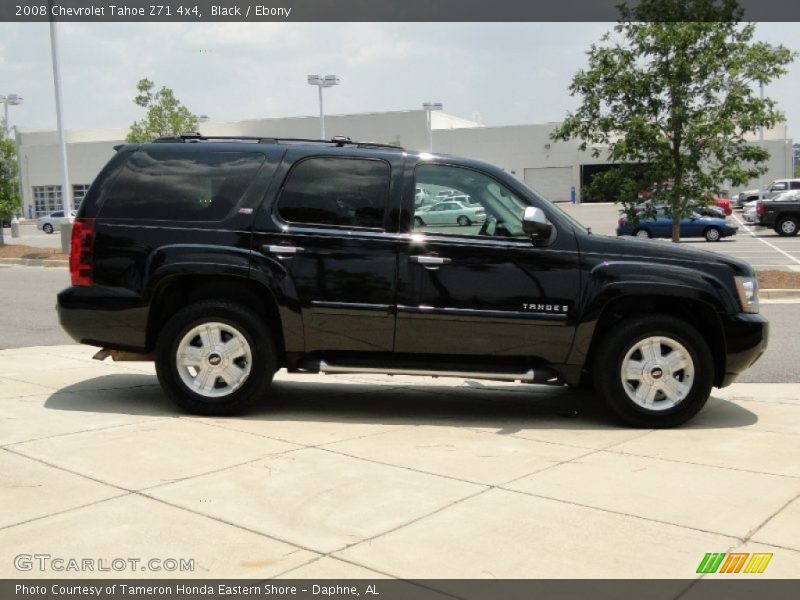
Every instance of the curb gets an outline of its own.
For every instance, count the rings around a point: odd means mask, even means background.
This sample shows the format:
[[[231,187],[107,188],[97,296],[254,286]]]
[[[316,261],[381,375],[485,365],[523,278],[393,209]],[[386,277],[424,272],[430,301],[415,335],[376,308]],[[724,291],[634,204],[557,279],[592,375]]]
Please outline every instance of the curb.
[[[759,297],[763,299],[800,299],[800,289],[762,289],[758,291]]]
[[[14,265],[29,266],[52,267],[66,267],[70,264],[67,260],[61,259],[38,259],[16,258],[0,258],[0,265]]]

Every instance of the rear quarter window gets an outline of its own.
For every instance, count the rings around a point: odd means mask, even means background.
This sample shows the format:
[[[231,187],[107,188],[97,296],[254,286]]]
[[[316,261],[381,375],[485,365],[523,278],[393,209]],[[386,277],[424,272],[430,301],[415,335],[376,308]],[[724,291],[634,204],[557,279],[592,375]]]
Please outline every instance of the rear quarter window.
[[[103,201],[98,215],[104,218],[138,219],[180,221],[218,221],[224,219],[238,203],[255,177],[265,158],[263,154],[252,152],[217,152],[163,151],[138,150],[127,160]]]

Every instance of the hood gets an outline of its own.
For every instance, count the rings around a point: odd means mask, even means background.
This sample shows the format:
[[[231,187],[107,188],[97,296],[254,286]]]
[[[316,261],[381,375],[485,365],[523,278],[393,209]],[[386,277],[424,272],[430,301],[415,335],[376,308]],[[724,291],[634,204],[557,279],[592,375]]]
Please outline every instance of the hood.
[[[638,238],[626,236],[615,237],[592,234],[587,234],[579,241],[581,252],[600,253],[609,261],[645,260],[650,263],[678,264],[701,271],[705,270],[708,266],[730,268],[735,275],[753,276],[755,270],[745,261],[731,256],[665,241]]]

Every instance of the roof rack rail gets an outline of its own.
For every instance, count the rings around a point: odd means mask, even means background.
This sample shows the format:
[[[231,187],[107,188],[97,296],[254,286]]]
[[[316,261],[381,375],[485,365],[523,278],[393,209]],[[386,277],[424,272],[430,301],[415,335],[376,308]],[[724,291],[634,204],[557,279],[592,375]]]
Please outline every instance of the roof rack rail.
[[[335,144],[339,147],[348,146],[354,146],[358,148],[381,148],[397,150],[404,150],[402,146],[373,142],[356,142],[345,136],[335,136],[328,140],[297,138],[287,138],[256,136],[205,136],[199,133],[185,133],[175,136],[165,136],[155,139],[152,143],[172,143],[181,142],[185,143],[202,142],[238,142],[261,143],[302,143],[325,144]]]

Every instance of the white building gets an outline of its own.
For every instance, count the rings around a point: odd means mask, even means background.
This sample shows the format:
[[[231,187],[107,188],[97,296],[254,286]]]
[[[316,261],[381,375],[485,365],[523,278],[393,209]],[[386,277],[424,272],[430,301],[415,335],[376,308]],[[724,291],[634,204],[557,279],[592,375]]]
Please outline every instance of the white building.
[[[476,122],[439,112],[432,112],[433,144],[436,152],[472,157],[504,168],[553,201],[570,201],[574,190],[575,200],[580,201],[582,188],[596,171],[610,167],[603,157],[593,158],[590,151],[581,152],[577,141],[553,142],[548,138],[558,123],[493,127],[485,127]],[[55,131],[39,132],[20,130],[17,135],[25,217],[34,217],[61,209],[61,181],[58,137]],[[406,148],[424,150],[428,147],[427,120],[425,110],[326,116],[326,130],[332,135],[345,135],[354,140],[401,144]],[[124,143],[127,129],[92,129],[66,132],[69,174],[75,205],[80,201],[96,175],[113,154],[115,145]],[[317,138],[319,133],[319,117],[273,118],[222,123],[206,122],[199,127],[203,135]],[[782,124],[765,132],[765,145],[771,156],[763,181],[767,183],[777,178],[791,177],[793,173],[791,140],[787,139],[787,126]],[[759,181],[753,181],[741,189],[757,187]]]

